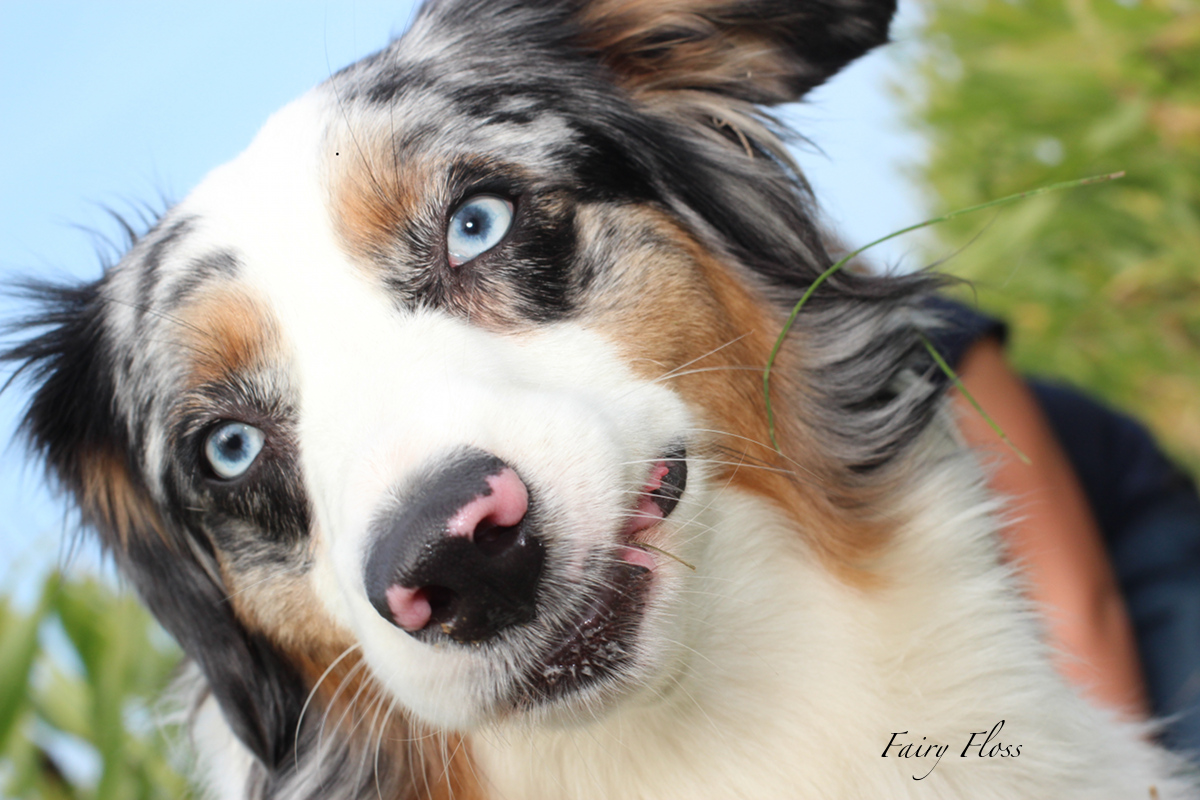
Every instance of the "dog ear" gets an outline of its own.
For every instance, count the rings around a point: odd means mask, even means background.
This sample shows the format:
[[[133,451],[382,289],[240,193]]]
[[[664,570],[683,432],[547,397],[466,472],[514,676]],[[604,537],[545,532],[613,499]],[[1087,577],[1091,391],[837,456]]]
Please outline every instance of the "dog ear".
[[[595,49],[626,89],[636,94],[686,90],[710,92],[754,104],[769,105],[797,100],[867,51],[887,41],[888,28],[896,7],[896,0],[586,0],[579,14],[586,44]]]
[[[112,353],[103,324],[103,280],[77,287],[27,285],[25,295],[40,305],[41,313],[15,327],[24,331],[41,331],[0,355],[18,367],[9,382],[23,376],[36,386],[22,425],[33,449],[44,458],[49,472],[77,500],[85,526],[95,529],[147,606],[201,669],[230,726],[239,739],[271,770],[285,765],[306,693],[301,680],[265,638],[249,631],[235,618],[210,544],[204,536],[164,519],[143,482],[130,443],[129,428],[117,413]]]

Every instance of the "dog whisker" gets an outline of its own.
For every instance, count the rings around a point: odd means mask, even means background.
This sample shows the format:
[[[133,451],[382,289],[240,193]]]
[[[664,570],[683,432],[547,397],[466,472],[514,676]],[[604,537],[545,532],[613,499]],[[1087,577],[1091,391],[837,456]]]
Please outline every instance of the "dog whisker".
[[[654,379],[653,383],[659,383],[691,375],[718,372],[738,372],[743,371],[761,374],[764,367],[749,365],[719,365],[693,369],[682,371],[672,371],[672,372]]]
[[[655,381],[662,381],[675,376],[681,371],[745,339],[751,333],[747,332],[740,335],[719,345],[659,376]]]
[[[345,648],[329,665],[318,678],[310,689],[298,716],[294,732],[295,748],[296,756],[298,759],[301,730],[308,709],[323,683],[331,674],[341,661],[361,647],[358,642]],[[298,761],[295,766],[299,767]]]
[[[330,716],[345,688],[358,674],[366,668],[366,661],[360,661],[352,666],[336,687],[333,694],[324,707],[320,723],[317,727],[317,740],[314,758],[319,762],[327,755],[323,750]],[[338,734],[341,723],[352,706],[354,698],[352,698],[343,711],[331,733],[331,737]]]

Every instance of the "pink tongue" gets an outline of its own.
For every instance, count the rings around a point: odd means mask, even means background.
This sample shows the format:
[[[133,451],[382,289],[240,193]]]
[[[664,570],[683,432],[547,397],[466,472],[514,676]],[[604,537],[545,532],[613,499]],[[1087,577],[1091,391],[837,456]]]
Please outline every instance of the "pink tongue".
[[[627,540],[632,540],[635,534],[659,523],[664,517],[662,509],[650,495],[661,488],[663,478],[668,474],[669,469],[665,462],[658,462],[651,471],[649,478],[641,493],[638,503],[621,536]],[[652,554],[638,547],[628,546],[621,549],[618,556],[622,561],[651,570],[657,569],[657,562]]]
[[[625,547],[620,551],[619,556],[621,560],[627,563],[643,567],[648,570],[653,570],[657,567],[657,563],[653,555],[639,548],[633,547]]]
[[[664,515],[662,510],[650,495],[662,487],[662,480],[670,471],[665,462],[658,462],[652,470],[649,479],[643,489],[637,505],[622,534],[625,538],[629,538],[638,532],[653,526],[663,519]]]

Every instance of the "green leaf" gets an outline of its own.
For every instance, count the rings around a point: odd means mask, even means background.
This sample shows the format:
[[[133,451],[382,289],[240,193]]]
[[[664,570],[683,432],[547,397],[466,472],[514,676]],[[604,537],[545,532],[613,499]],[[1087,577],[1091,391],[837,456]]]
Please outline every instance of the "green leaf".
[[[1161,446],[1200,475],[1200,274],[1195,255],[1200,248],[1200,6],[1196,2],[1077,0],[928,0],[924,5],[928,38],[937,44],[912,61],[904,81],[911,122],[929,138],[928,157],[914,172],[941,210],[967,206],[1041,180],[1040,176],[1126,170],[1130,178],[1101,192],[1075,192],[1058,196],[1052,213],[1026,205],[949,262],[946,268],[973,280],[979,305],[1011,323],[1010,356],[1018,368],[1071,382],[1136,415],[1153,429]],[[960,220],[939,227],[927,257],[937,259],[962,247],[978,234],[978,225]],[[1039,162],[1037,143],[1049,137],[1062,144],[1061,164]]]
[[[3,629],[0,633],[0,748],[2,748],[28,705],[31,672],[38,650],[38,634],[41,623],[59,586],[57,576],[51,576],[44,584],[39,601],[33,610],[27,614],[15,611],[6,603],[3,609]]]
[[[92,697],[88,684],[77,677],[70,675],[57,665],[52,663],[47,665],[44,686],[31,697],[35,710],[42,719],[54,728],[86,740],[92,737]]]
[[[24,704],[17,722],[38,733],[35,741],[26,736],[11,736],[0,756],[9,767],[7,785],[0,786],[0,797],[49,799],[85,797],[89,800],[169,799],[189,795],[188,786],[168,762],[166,740],[159,729],[135,722],[146,714],[128,713],[135,708],[150,708],[164,690],[179,656],[134,597],[120,594],[94,578],[63,580],[55,594],[45,593],[40,614],[43,639],[51,648],[36,652],[20,692]],[[73,785],[71,776],[60,772],[50,754],[39,745],[68,735],[93,748],[100,759],[99,783],[94,787]],[[56,640],[52,632],[60,625],[66,640]],[[5,635],[13,626],[4,624]]]

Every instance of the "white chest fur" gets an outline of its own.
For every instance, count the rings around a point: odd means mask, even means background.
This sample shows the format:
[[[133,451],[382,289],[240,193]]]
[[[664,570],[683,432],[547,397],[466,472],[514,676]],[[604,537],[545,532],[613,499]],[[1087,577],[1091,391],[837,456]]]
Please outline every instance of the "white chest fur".
[[[1143,745],[1135,728],[1116,724],[1085,704],[1053,672],[1043,655],[1036,624],[997,555],[991,506],[960,472],[948,465],[911,498],[913,508],[937,509],[936,514],[918,512],[887,558],[882,585],[861,591],[836,580],[818,565],[780,515],[760,500],[727,492],[710,508],[708,553],[685,603],[693,623],[689,658],[665,688],[632,700],[616,711],[554,732],[511,726],[475,737],[472,750],[496,796],[528,798],[879,798],[1148,797],[1153,775],[1164,775],[1161,753]],[[965,499],[948,515],[946,497]],[[1161,797],[1173,796],[1161,780],[1155,787]]]

